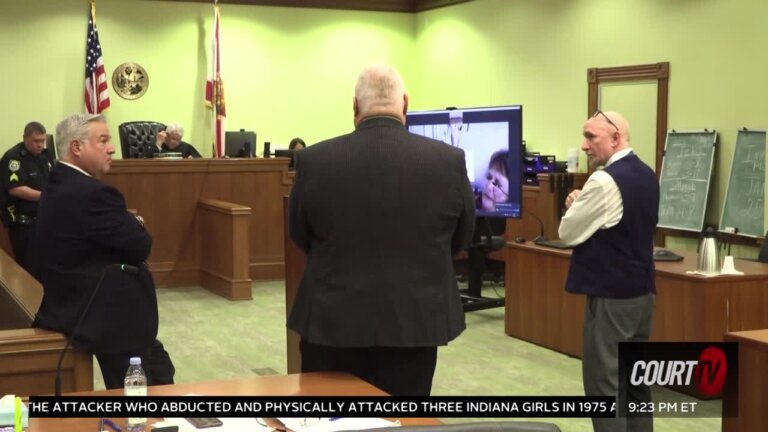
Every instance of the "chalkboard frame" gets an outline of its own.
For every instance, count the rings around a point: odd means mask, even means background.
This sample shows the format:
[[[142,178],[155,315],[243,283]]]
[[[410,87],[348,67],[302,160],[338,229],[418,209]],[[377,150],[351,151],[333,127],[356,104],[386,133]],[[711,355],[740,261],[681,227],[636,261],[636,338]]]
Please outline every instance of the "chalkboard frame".
[[[665,173],[664,167],[667,162],[667,153],[670,137],[670,135],[677,134],[704,134],[712,136],[712,150],[709,160],[709,169],[707,177],[706,193],[704,199],[701,215],[696,227],[669,225],[665,225],[660,222],[656,225],[659,228],[674,229],[699,233],[703,230],[710,190],[714,165],[714,160],[717,149],[718,133],[716,129],[706,129],[688,130],[679,130],[671,129],[667,131],[661,169],[659,174],[660,196],[660,204],[659,209],[661,212],[661,202],[662,198]]]
[[[733,233],[731,229],[740,227],[733,227],[725,225],[725,221],[726,211],[731,190],[731,182],[733,179],[734,171],[734,167],[736,163],[736,156],[739,149],[738,147],[742,133],[760,133],[767,135],[766,129],[756,129],[744,128],[737,131],[737,139],[734,148],[726,191],[720,216],[719,227],[720,232],[735,234],[741,236],[754,238],[758,238],[764,235],[765,226],[764,221],[760,232],[756,234],[752,233],[747,233],[739,231]],[[765,171],[764,173],[764,182],[765,180]],[[763,213],[763,222],[765,217]],[[764,147],[766,144],[764,141]]]

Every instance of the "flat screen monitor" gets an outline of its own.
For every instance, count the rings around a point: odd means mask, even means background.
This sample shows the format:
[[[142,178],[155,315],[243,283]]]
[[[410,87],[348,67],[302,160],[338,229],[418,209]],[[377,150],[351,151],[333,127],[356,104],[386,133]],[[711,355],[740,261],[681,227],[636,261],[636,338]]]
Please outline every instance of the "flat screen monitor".
[[[238,131],[229,131],[225,132],[225,156],[232,158],[247,158],[254,157],[255,153],[256,139],[256,133],[252,131],[247,131],[242,130]]]
[[[46,134],[46,143],[45,148],[48,154],[50,160],[54,160],[57,158],[56,154],[56,150],[54,142],[54,138],[52,134]]]
[[[277,149],[275,150],[274,151],[274,156],[277,157],[285,157],[290,159],[289,165],[289,169],[294,167],[294,150],[284,149]]]
[[[462,149],[465,154],[468,175],[475,197],[477,217],[521,218],[522,207],[522,105],[509,106],[412,112],[407,113],[406,124],[409,132],[431,138]]]

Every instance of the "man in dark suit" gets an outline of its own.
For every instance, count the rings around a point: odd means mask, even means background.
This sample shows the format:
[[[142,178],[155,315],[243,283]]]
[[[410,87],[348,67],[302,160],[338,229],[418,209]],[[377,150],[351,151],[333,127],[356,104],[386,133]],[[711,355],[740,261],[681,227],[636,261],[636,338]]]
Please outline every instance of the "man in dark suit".
[[[131,356],[141,356],[151,384],[173,383],[173,366],[167,354],[157,340],[158,314],[154,283],[145,263],[150,252],[152,241],[141,218],[128,212],[122,193],[98,179],[110,169],[114,149],[105,119],[99,115],[81,114],[67,117],[58,124],[56,132],[60,161],[52,170],[39,202],[37,228],[32,244],[35,260],[32,264],[33,273],[44,286],[44,297],[36,318],[36,325],[74,336],[74,345],[96,355],[107,388],[121,388]]]
[[[302,371],[344,371],[352,373],[393,395],[429,395],[436,364],[437,348],[456,338],[466,327],[451,256],[469,244],[474,228],[475,206],[462,151],[434,140],[408,133],[404,126],[408,100],[402,81],[395,70],[387,66],[375,66],[364,69],[357,80],[353,102],[355,131],[314,145],[295,154],[297,173],[290,200],[290,231],[292,239],[307,253],[307,264],[287,326],[301,335]]]

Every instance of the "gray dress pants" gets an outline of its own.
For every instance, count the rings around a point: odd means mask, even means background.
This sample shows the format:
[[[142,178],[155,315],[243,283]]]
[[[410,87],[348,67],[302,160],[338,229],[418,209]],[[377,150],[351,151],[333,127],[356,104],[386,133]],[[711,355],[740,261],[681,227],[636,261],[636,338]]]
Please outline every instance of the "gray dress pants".
[[[618,393],[618,342],[634,342],[647,341],[650,335],[655,301],[655,295],[650,293],[639,297],[624,299],[619,299],[588,296],[585,309],[583,336],[583,348],[582,369],[585,394],[589,396],[609,396],[616,397]],[[653,418],[592,418],[594,432],[613,432],[634,431],[653,432]],[[629,397],[650,401],[650,389],[645,387]]]

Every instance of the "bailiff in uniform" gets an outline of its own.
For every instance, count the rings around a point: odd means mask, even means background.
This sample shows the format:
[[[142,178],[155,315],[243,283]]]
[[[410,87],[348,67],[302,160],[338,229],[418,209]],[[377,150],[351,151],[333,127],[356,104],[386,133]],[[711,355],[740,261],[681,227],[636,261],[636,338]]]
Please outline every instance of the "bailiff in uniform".
[[[27,270],[27,246],[33,233],[41,191],[46,183],[52,163],[52,160],[45,147],[46,139],[46,130],[40,122],[30,122],[24,128],[23,141],[10,148],[3,156],[0,162],[0,177],[2,181],[2,207],[1,211],[3,223],[7,226],[16,262]]]

